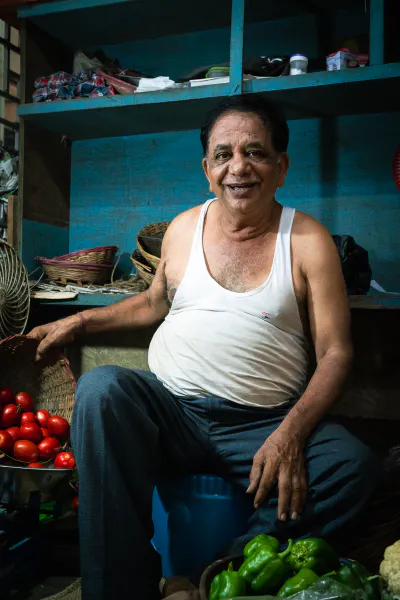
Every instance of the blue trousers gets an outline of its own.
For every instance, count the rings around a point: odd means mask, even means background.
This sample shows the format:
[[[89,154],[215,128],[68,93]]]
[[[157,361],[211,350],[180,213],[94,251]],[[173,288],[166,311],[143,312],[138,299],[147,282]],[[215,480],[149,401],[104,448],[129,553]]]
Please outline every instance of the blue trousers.
[[[161,574],[160,559],[150,542],[153,536],[152,509],[152,493],[159,474],[176,476],[202,472],[215,473],[247,489],[253,457],[265,440],[281,423],[290,408],[265,409],[240,405],[218,398],[193,399],[174,397],[150,372],[130,370],[115,366],[104,366],[83,375],[78,383],[72,425],[72,442],[76,457],[80,481],[79,516],[83,600],[125,600],[129,598],[152,600],[159,598],[158,585]],[[277,489],[273,490],[266,504],[254,512],[249,522],[246,536],[232,542],[231,552],[240,552],[246,542],[260,532],[275,534],[282,539],[307,535],[328,536],[347,526],[364,506],[367,500],[378,484],[380,476],[380,463],[370,450],[338,424],[323,422],[310,437],[305,450],[308,479],[308,494],[304,510],[298,521],[277,522]]]

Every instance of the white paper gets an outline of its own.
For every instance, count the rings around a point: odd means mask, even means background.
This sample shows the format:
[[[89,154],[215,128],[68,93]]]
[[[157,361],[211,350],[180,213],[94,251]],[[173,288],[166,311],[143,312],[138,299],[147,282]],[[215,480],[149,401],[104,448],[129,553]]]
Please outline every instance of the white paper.
[[[135,93],[153,91],[169,89],[177,87],[182,87],[178,84],[177,84],[172,80],[168,77],[161,76],[154,78],[141,78],[137,89]]]

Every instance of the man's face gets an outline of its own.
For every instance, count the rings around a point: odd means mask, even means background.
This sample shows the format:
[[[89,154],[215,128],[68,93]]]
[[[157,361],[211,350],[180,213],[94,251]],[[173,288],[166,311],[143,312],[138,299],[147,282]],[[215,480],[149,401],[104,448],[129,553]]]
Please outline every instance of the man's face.
[[[288,157],[286,153],[277,154],[273,147],[269,130],[258,116],[250,113],[231,112],[225,114],[218,119],[211,132],[207,157],[203,159],[203,167],[207,178],[210,184],[210,189],[220,200],[231,208],[243,214],[250,212],[259,205],[271,202],[274,197],[277,187],[283,186],[288,167]]]

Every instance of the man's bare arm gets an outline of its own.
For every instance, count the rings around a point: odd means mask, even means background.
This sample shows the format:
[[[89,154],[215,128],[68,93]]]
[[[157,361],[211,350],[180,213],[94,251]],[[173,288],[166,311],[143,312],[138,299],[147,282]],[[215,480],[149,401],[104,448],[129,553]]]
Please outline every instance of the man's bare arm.
[[[60,347],[73,342],[76,337],[83,333],[94,333],[136,329],[155,325],[162,321],[169,312],[169,308],[166,302],[165,289],[165,254],[163,245],[161,260],[152,284],[146,291],[106,307],[96,308],[84,311],[80,314],[71,316],[49,324],[37,327],[30,332],[29,336],[41,340],[36,353],[38,360],[50,347]]]
[[[294,428],[305,440],[326,413],[331,409],[339,397],[350,368],[353,357],[350,329],[350,310],[338,253],[331,236],[325,228],[318,224],[317,230],[309,246],[306,250],[303,265],[304,274],[307,286],[307,302],[310,325],[317,361],[317,368],[304,393],[286,419],[287,425]]]
[[[317,368],[304,393],[277,429],[266,440],[254,457],[248,493],[256,493],[254,502],[256,509],[264,502],[275,481],[278,480],[279,493],[278,502],[278,518],[283,521],[289,516],[295,520],[301,511],[306,497],[307,482],[303,450],[309,436],[312,431],[337,400],[351,365],[352,353],[349,306],[338,254],[330,235],[323,226],[310,220],[306,225],[302,240],[302,269],[307,289],[307,301],[310,325],[317,359]]]

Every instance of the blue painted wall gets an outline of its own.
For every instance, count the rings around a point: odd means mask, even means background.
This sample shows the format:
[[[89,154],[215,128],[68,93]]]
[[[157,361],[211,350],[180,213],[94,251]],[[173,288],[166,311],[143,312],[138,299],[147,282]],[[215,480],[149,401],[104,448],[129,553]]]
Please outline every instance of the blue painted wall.
[[[22,243],[21,256],[29,274],[40,265],[35,259],[36,256],[52,257],[68,253],[69,243],[69,229],[33,221],[27,219],[23,219]],[[37,272],[33,278],[39,274]]]
[[[393,154],[399,142],[400,113],[345,117],[329,120],[302,120],[290,122],[291,138],[290,146],[291,166],[286,186],[279,194],[280,201],[311,214],[328,226],[332,233],[350,233],[369,251],[375,277],[388,289],[400,288],[400,212],[399,193],[392,179],[391,168]],[[136,235],[145,224],[156,221],[170,220],[181,211],[204,201],[209,197],[208,187],[201,168],[201,150],[197,130],[77,142],[72,147],[70,250],[101,244],[118,244],[123,254],[122,267],[127,271],[132,267],[128,256],[136,246]],[[107,54],[119,58],[123,66],[134,66],[153,75],[163,74],[176,78],[198,65],[229,60],[229,30],[215,30],[156,40],[150,40],[106,48]],[[318,42],[317,20],[312,16],[252,25],[246,28],[245,55],[304,52],[311,58],[317,58]],[[367,30],[367,17],[360,11],[338,11],[332,24],[333,38],[361,34]]]
[[[392,162],[394,151],[399,143],[400,113],[377,115],[341,117],[335,120],[299,120],[290,122],[291,139],[289,148],[291,164],[285,188],[279,194],[278,199],[284,204],[293,206],[310,214],[324,223],[332,233],[347,233],[353,235],[359,243],[369,250],[374,276],[385,286],[394,288],[400,284],[400,196],[392,177]],[[137,232],[149,222],[168,220],[187,208],[203,202],[209,197],[208,187],[201,167],[201,150],[198,131],[189,131],[79,142],[73,143],[72,162],[71,210],[70,244],[72,250],[100,244],[118,244],[124,254],[130,252],[135,248]],[[124,267],[131,266],[125,256]]]

